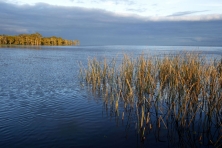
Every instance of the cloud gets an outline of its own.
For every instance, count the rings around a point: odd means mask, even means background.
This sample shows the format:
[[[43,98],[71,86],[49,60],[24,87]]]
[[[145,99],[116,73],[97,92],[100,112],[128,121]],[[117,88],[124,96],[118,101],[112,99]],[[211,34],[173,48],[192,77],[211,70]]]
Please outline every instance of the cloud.
[[[145,9],[135,9],[129,8],[131,9],[126,9],[127,11],[136,12],[145,12],[147,10]]]
[[[209,21],[222,20],[222,14],[207,14],[205,15],[200,15],[184,16],[168,16],[164,17],[166,16],[161,16],[147,17],[146,20],[149,21]]]
[[[217,3],[219,2],[215,3],[209,3],[205,4],[207,3],[202,4],[204,3],[199,4],[199,6],[203,7],[201,6],[214,7],[222,7],[222,3]]]
[[[206,12],[210,10],[204,10],[202,11],[186,11],[173,13],[172,15],[168,15],[171,16],[181,16],[191,14],[197,13]]]
[[[107,2],[111,2],[117,5],[122,4],[133,5],[136,3],[132,0],[92,0],[92,2],[99,3]]]
[[[96,9],[89,9],[78,7],[70,7],[49,5],[44,3],[39,3],[35,5],[16,5],[0,2],[0,34],[6,34],[31,33],[38,32],[45,36],[50,36],[54,35],[69,39],[79,39],[82,45],[108,45],[112,44],[145,45],[207,45],[222,46],[222,30],[221,26],[222,22],[222,14],[207,15],[185,16],[155,17],[142,17],[138,15],[123,14],[117,13],[110,13],[112,12]]]
[[[83,4],[85,2],[82,0],[77,0],[76,2],[80,4]],[[75,0],[70,0],[73,1]]]

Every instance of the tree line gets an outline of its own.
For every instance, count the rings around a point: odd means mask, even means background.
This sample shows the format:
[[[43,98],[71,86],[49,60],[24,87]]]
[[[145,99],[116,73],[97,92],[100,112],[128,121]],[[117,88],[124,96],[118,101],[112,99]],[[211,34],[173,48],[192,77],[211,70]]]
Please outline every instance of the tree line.
[[[13,36],[9,35],[0,35],[0,46],[1,44],[10,45],[37,45],[37,46],[41,45],[56,46],[73,46],[78,45],[80,44],[79,40],[70,40],[64,39],[60,37],[53,36],[49,37],[44,37],[39,33],[35,33],[33,34],[21,34]]]

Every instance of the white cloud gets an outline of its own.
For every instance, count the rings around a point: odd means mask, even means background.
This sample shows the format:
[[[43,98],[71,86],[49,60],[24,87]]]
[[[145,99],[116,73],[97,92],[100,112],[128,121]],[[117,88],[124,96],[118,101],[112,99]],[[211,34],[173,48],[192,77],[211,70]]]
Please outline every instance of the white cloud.
[[[211,21],[222,20],[222,14],[215,14],[199,15],[191,15],[185,16],[187,15],[181,16],[154,16],[146,17],[138,15],[126,13],[112,13],[116,16],[123,17],[129,17],[138,19],[144,21],[156,21],[154,22],[161,21]]]
[[[211,7],[222,7],[222,3],[210,3],[206,4],[199,4],[200,6]]]
[[[166,3],[167,4],[177,4],[183,2],[185,0],[167,0]]]
[[[26,4],[33,5],[40,2],[45,3],[52,5],[63,6],[68,6],[70,7],[75,6],[85,8],[90,8],[106,10],[112,12],[118,13],[122,13],[126,14],[127,13],[131,14],[133,13],[137,15],[146,16],[151,16],[149,17],[156,16],[158,13],[158,16],[165,16],[173,14],[173,13],[183,11],[183,12],[188,11],[193,12],[191,11],[196,11],[211,10],[207,12],[204,13],[207,14],[216,14],[222,13],[222,9],[219,8],[222,7],[222,3],[217,0],[211,0],[209,3],[209,0],[171,0],[164,1],[160,0],[136,0],[138,1],[132,0],[0,0],[0,1],[5,2],[12,3],[18,5]],[[215,9],[212,8],[214,7]],[[134,11],[137,10],[139,11]]]

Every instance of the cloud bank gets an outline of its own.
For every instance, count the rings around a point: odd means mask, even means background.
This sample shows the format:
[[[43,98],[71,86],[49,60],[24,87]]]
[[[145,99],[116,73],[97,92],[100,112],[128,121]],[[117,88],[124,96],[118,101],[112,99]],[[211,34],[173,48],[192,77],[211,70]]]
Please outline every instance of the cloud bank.
[[[222,46],[222,14],[198,15],[191,16],[186,14],[197,13],[199,12],[178,12],[169,16],[161,17],[146,17],[130,14],[119,14],[97,9],[89,9],[77,7],[54,6],[43,3],[39,3],[35,5],[16,5],[0,2],[0,34],[10,34],[31,33],[38,32],[46,36],[60,36],[67,39],[79,39],[82,45],[109,45],[113,44],[142,45],[192,45],[199,46],[203,45],[212,46]]]

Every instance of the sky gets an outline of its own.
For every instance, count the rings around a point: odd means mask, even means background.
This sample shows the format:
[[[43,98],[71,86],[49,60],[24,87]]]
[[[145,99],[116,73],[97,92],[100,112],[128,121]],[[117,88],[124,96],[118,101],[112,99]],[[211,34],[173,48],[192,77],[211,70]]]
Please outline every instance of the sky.
[[[222,46],[222,0],[165,0],[107,0],[0,0],[0,34],[4,34],[15,35],[25,33],[33,33],[38,32],[45,36],[59,36],[68,39],[79,39],[80,41],[81,45],[159,45],[163,46],[167,45],[208,46]]]

